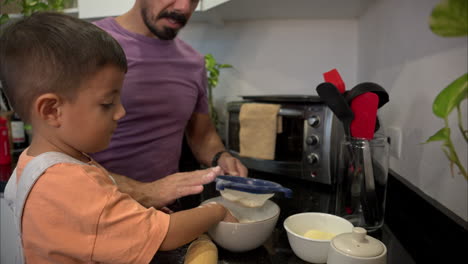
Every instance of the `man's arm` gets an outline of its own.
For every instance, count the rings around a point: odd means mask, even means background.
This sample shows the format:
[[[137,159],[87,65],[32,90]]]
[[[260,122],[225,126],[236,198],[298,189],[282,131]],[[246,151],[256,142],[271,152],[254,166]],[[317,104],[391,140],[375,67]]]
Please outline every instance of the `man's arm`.
[[[198,161],[203,164],[209,167],[213,165],[211,163],[216,153],[225,150],[225,148],[208,114],[194,113],[189,121],[186,130],[187,142]],[[247,168],[237,159],[227,152],[221,154],[218,160],[218,164],[227,174],[245,177],[247,176]]]
[[[176,173],[159,180],[149,183],[145,183],[137,181],[122,175],[111,173],[118,186],[119,191],[126,193],[145,207],[154,207],[158,209],[170,204],[177,199],[189,195],[197,194],[203,192],[203,185],[210,183],[219,175],[224,173],[220,167],[216,167],[203,170],[199,170],[191,172]]]

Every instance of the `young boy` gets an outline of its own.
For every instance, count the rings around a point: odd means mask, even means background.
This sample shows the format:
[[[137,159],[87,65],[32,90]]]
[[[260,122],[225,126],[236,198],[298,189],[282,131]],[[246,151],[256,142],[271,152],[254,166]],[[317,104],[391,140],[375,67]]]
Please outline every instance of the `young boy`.
[[[32,168],[28,164],[47,155],[64,157],[71,162],[62,162],[47,168],[32,186],[23,205],[18,198],[13,199],[20,228],[24,260],[29,263],[148,263],[158,250],[171,250],[188,243],[220,221],[236,221],[221,204],[211,204],[169,215],[151,208],[145,208],[127,195],[120,192],[108,172],[85,154],[100,151],[107,147],[118,120],[126,114],[120,102],[120,92],[127,66],[124,52],[114,39],[96,26],[81,20],[57,13],[37,13],[8,27],[0,37],[0,80],[14,108],[24,120],[32,124],[34,136],[30,147],[21,154],[16,169],[16,181],[8,182],[8,189],[14,188],[14,192],[21,193],[22,183],[33,176],[25,175],[43,165]],[[223,172],[217,167],[208,172],[206,177],[214,178]]]

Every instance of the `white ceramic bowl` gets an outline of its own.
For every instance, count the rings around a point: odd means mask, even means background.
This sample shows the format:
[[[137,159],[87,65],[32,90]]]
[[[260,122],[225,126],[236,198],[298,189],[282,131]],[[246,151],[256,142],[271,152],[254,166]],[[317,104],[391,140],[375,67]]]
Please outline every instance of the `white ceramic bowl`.
[[[287,232],[288,239],[293,252],[300,258],[305,261],[313,263],[327,263],[327,257],[330,244],[330,240],[323,240],[311,239],[303,236],[306,232],[312,229],[334,234],[337,235],[344,233],[348,233],[352,231],[353,225],[346,219],[331,214],[307,212],[289,216],[284,222],[284,227]]]
[[[208,232],[212,239],[220,246],[227,250],[234,252],[242,252],[254,249],[262,245],[270,236],[278,220],[280,209],[274,202],[267,200],[263,206],[258,208],[246,208],[232,202],[225,200],[221,197],[216,197],[205,201],[202,203],[206,203],[215,201],[221,203],[231,211],[233,215],[239,219],[240,223],[235,223],[221,222],[210,229]]]

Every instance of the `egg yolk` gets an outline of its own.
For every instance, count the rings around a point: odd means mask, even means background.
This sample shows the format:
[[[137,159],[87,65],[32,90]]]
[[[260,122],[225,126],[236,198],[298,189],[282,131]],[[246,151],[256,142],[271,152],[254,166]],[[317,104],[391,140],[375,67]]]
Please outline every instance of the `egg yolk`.
[[[312,239],[321,240],[330,240],[336,235],[331,233],[313,229],[309,229],[304,235],[304,237]]]

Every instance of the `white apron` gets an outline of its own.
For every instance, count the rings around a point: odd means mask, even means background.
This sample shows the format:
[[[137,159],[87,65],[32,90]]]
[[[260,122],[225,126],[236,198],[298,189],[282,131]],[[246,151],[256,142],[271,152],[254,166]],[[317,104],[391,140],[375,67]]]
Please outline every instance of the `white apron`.
[[[25,263],[22,245],[22,219],[25,202],[33,186],[40,176],[50,167],[56,164],[63,163],[73,163],[85,165],[90,165],[80,161],[62,153],[56,152],[47,152],[42,154],[41,154],[31,160],[24,169],[18,183],[17,184],[16,168],[13,172],[5,188],[4,195],[8,205],[13,210],[16,226],[16,238],[15,245],[16,243],[15,264],[21,264]]]

